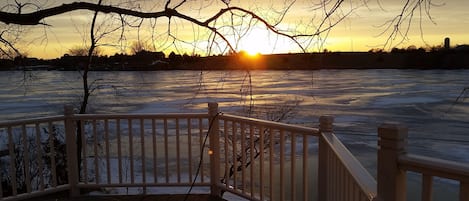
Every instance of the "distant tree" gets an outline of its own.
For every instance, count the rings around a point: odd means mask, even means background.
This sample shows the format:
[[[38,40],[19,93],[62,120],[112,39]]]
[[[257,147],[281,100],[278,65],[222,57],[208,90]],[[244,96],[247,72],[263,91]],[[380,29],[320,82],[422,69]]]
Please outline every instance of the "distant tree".
[[[178,54],[176,54],[176,53],[172,51],[168,56],[168,60],[169,58],[170,62],[177,63],[182,61],[182,56]]]
[[[381,48],[373,48],[371,49],[367,52],[374,53],[379,53],[386,52]]]
[[[73,47],[66,52],[71,56],[88,56],[88,52],[90,48],[89,47],[75,46]],[[92,56],[100,56],[102,53],[100,48],[94,48],[94,50],[92,54]]]
[[[130,45],[129,49],[130,47],[130,53],[133,55],[135,55],[140,52],[145,51],[149,51],[153,48],[150,47],[152,46],[148,44],[140,41],[135,41]]]
[[[436,52],[440,51],[444,49],[444,47],[440,45],[436,45],[438,46],[431,46],[429,49],[430,52]]]
[[[391,53],[400,53],[405,51],[399,48],[395,47],[393,49],[392,47]]]
[[[426,52],[426,49],[422,47],[420,47],[416,50],[419,52]]]
[[[407,47],[406,51],[416,51],[417,49],[418,48],[414,45],[411,45]]]

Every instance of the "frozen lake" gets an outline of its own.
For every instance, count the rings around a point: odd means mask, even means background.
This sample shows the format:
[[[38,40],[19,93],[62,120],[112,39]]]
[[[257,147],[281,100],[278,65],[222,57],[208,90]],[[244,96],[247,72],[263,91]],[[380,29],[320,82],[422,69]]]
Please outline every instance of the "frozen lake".
[[[316,127],[319,115],[332,115],[336,117],[335,131],[348,147],[370,171],[375,170],[377,140],[376,131],[380,124],[388,121],[401,122],[409,127],[409,152],[461,162],[469,163],[469,101],[462,99],[456,100],[464,88],[469,86],[469,70],[321,70],[319,71],[252,71],[250,75],[243,71],[166,71],[144,72],[91,72],[90,82],[94,82],[92,87],[94,91],[90,101],[89,113],[113,113],[194,112],[206,111],[207,102],[220,102],[220,111],[269,119],[284,115],[283,122],[292,123]],[[31,72],[3,71],[0,75],[0,121],[58,114],[62,113],[64,104],[78,105],[81,95],[81,81],[79,72],[43,71]]]

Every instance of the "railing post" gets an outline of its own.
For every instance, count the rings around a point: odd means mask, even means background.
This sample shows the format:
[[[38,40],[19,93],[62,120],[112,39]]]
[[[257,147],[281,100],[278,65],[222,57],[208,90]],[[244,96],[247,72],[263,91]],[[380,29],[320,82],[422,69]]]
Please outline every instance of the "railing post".
[[[318,148],[318,200],[327,201],[328,199],[327,195],[328,193],[327,185],[328,185],[327,177],[328,165],[327,167],[328,155],[328,149],[327,144],[321,134],[328,135],[332,134],[333,130],[333,126],[334,116],[322,116],[318,119],[320,124],[319,126],[320,132]]]
[[[64,113],[65,121],[64,119],[65,127],[66,149],[68,173],[68,182],[70,186],[70,197],[75,197],[79,195],[79,189],[77,188],[78,180],[78,173],[77,154],[76,137],[75,133],[76,129],[75,127],[75,123],[72,117],[74,114],[72,105],[64,105]]]
[[[220,181],[220,162],[219,133],[218,110],[218,103],[212,102],[208,103],[209,125],[209,140],[210,148],[209,152],[210,158],[210,176],[211,188],[210,186],[211,195],[217,197],[221,197],[221,190],[219,185]]]
[[[461,181],[460,182],[460,193],[459,198],[460,196],[459,200],[462,201],[469,201],[469,182]]]
[[[402,201],[406,200],[406,172],[399,168],[398,160],[399,156],[406,153],[407,134],[408,135],[407,127],[397,124],[385,123],[378,127],[378,144],[379,148],[378,153],[378,169],[377,173],[378,189],[378,193],[377,200],[382,201]]]

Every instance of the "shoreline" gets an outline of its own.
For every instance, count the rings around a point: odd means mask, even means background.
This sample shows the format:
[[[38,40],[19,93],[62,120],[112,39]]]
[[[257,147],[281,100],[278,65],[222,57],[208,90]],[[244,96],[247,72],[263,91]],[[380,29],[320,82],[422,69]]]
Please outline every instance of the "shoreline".
[[[469,51],[458,51],[446,50],[448,51],[426,52],[417,51],[405,52],[336,52],[314,53],[276,54],[250,56],[240,55],[225,55],[201,57],[195,56],[176,60],[168,58],[161,60],[156,60],[152,57],[137,60],[132,56],[128,56],[127,60],[117,61],[112,57],[97,57],[92,65],[91,71],[155,71],[178,70],[291,70],[312,70],[335,69],[450,69],[469,69]],[[25,71],[47,70],[76,71],[82,69],[86,62],[86,57],[78,56],[69,56],[51,60],[43,60],[32,58],[24,58],[25,61],[15,62],[8,60],[4,60],[0,66],[0,71],[9,70],[27,70]]]

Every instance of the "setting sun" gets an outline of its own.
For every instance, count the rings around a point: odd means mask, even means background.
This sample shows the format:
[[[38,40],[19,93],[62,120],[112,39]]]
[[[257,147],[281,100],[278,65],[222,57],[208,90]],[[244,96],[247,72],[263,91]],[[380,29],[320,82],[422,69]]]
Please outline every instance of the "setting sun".
[[[241,51],[245,51],[248,55],[255,56],[261,54],[283,53],[290,52],[296,49],[294,45],[285,38],[283,38],[271,32],[264,28],[260,28],[256,27],[251,29],[240,41],[239,48]]]
[[[266,43],[268,43],[267,38],[267,34],[269,33],[264,33],[263,31],[256,29],[254,29],[247,35],[241,40],[240,48],[250,55],[255,55],[259,53],[267,53],[268,50],[266,46]]]

